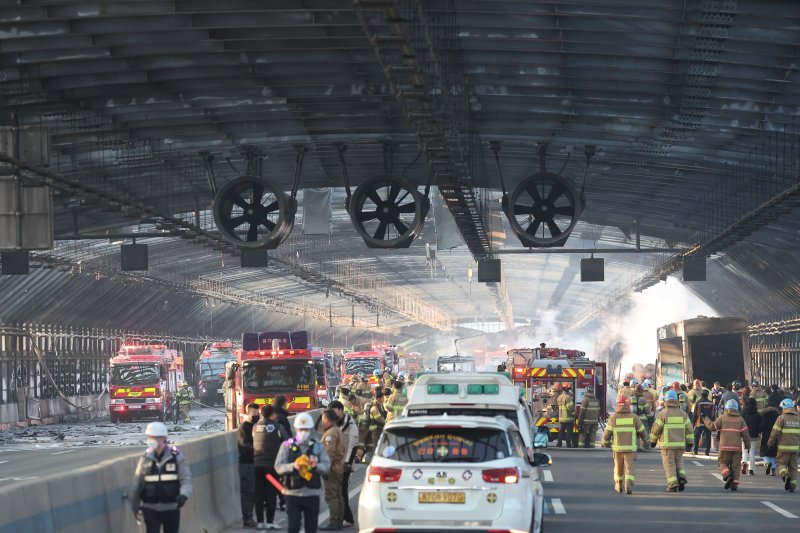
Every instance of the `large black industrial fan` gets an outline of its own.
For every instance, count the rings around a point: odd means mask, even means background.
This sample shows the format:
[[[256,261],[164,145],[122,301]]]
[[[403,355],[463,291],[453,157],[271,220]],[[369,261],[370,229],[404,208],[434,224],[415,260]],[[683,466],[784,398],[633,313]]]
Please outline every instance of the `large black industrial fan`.
[[[580,197],[570,182],[561,176],[547,172],[541,172],[525,178],[509,195],[504,197],[504,208],[512,230],[524,245],[530,247],[548,247],[563,246],[578,220],[581,209]]]
[[[351,220],[369,248],[407,248],[420,233],[430,207],[429,199],[418,191],[406,178],[391,174],[380,174],[368,178],[357,187],[349,201],[347,207]]]
[[[214,199],[213,210],[216,226],[224,238],[235,245],[246,248],[259,248],[274,249],[287,238],[293,227],[297,204],[294,198],[279,190],[270,181],[257,176],[244,175],[232,180],[220,188]]]

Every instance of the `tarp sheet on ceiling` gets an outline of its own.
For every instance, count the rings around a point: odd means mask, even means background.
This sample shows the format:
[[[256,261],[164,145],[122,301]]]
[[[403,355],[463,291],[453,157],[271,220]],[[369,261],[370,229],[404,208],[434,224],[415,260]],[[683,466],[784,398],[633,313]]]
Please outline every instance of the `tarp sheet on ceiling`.
[[[304,189],[303,194],[303,222],[302,231],[304,235],[331,235],[331,201],[332,195],[330,189]]]
[[[437,245],[437,250],[447,250],[461,246],[465,244],[463,240],[459,229],[455,221],[453,216],[445,204],[443,199],[436,188],[432,193]]]

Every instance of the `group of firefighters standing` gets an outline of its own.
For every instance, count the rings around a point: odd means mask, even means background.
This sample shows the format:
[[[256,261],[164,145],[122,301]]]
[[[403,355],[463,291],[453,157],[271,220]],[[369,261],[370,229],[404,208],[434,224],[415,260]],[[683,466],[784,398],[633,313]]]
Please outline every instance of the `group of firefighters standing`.
[[[770,395],[755,382],[745,391],[737,381],[726,389],[716,382],[713,389],[707,389],[699,379],[694,380],[691,389],[676,382],[657,393],[651,380],[647,379],[640,384],[632,380],[624,380],[616,401],[616,410],[607,421],[601,440],[601,446],[612,449],[614,460],[614,489],[620,493],[632,494],[635,478],[635,463],[638,450],[659,446],[666,479],[667,492],[683,491],[688,481],[683,461],[684,453],[690,451],[697,453],[699,445],[704,442],[707,456],[711,448],[712,431],[716,433],[719,469],[726,489],[737,492],[743,465],[743,454],[750,457],[751,468],[755,461],[755,453],[751,453],[751,447],[759,445],[751,442],[751,429],[740,413],[749,407],[760,414],[770,408],[780,412],[764,438],[774,460],[772,467],[781,477],[785,490],[793,493],[797,487],[798,454],[800,450],[800,416],[796,402],[773,387]],[[587,387],[577,414],[578,435],[576,439],[573,428],[576,424],[576,407],[569,387],[557,384],[553,395],[558,412],[559,430],[557,446],[593,447],[599,423],[600,406],[591,387]]]

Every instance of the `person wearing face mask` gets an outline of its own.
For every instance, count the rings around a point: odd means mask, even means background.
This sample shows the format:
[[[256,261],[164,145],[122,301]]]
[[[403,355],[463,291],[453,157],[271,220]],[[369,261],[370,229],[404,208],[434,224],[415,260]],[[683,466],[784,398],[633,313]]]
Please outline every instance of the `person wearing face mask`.
[[[287,502],[288,533],[299,533],[303,521],[305,533],[316,533],[318,528],[318,519],[322,489],[322,476],[329,475],[331,462],[325,447],[310,436],[315,424],[309,413],[299,413],[294,419],[295,436],[282,444],[278,453],[275,464],[275,470],[283,479],[284,492]]]
[[[240,483],[240,500],[243,528],[253,528],[257,524],[253,520],[254,496],[254,460],[253,427],[258,422],[259,406],[254,403],[247,405],[246,416],[237,429],[237,442],[239,454],[238,470]]]
[[[190,469],[179,449],[166,443],[168,434],[165,424],[158,422],[152,422],[146,427],[147,450],[139,460],[136,468],[133,485],[128,495],[134,514],[138,516],[141,511],[143,517],[147,533],[160,533],[163,529],[163,533],[178,533],[180,524],[180,509],[192,494],[192,479]]]

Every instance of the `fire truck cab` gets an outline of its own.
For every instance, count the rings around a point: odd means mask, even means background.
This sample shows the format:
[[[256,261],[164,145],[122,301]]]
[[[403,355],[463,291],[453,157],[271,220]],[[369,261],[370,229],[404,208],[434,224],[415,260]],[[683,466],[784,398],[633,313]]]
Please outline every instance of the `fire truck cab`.
[[[345,353],[342,362],[342,369],[341,371],[343,383],[350,383],[352,379],[359,374],[363,374],[368,380],[371,387],[377,387],[380,382],[380,378],[373,375],[375,370],[379,370],[382,374],[387,367],[385,365],[385,359],[383,351],[378,349],[371,349],[367,351],[356,351]]]
[[[529,405],[539,431],[549,431],[550,440],[557,438],[559,428],[556,389],[559,384],[571,394],[576,407],[576,420],[574,431],[578,431],[577,416],[580,411],[580,404],[584,399],[586,387],[593,386],[600,405],[600,416],[602,421],[607,417],[606,400],[607,375],[606,364],[589,360],[583,351],[556,348],[510,349],[506,363],[506,369],[511,375],[513,382],[524,390],[524,398]]]
[[[184,366],[183,357],[180,353],[161,344],[133,345],[122,344],[117,355],[110,359],[109,381],[110,415],[112,423],[139,418],[156,418],[162,421],[166,419],[180,384],[184,381]]]
[[[258,405],[274,404],[276,396],[282,395],[287,399],[286,409],[290,412],[302,412],[317,408],[321,403],[317,393],[317,372],[308,347],[306,331],[299,332],[267,332],[243,334],[243,349],[237,352],[237,359],[226,364],[225,398],[226,418],[226,429],[230,430],[238,427],[245,414],[246,406],[251,403]]]
[[[224,404],[223,391],[223,384],[226,376],[225,367],[228,362],[236,359],[233,343],[228,341],[214,342],[207,345],[196,362],[195,371],[197,394],[200,402],[211,405]]]

